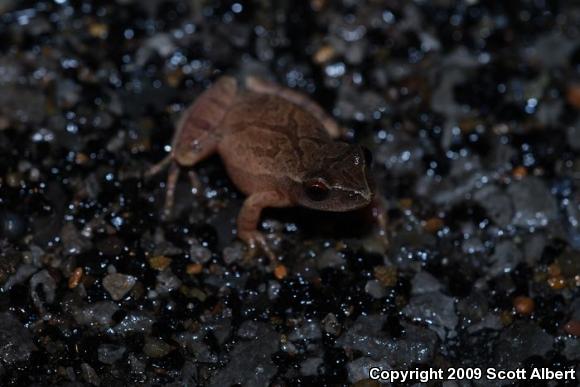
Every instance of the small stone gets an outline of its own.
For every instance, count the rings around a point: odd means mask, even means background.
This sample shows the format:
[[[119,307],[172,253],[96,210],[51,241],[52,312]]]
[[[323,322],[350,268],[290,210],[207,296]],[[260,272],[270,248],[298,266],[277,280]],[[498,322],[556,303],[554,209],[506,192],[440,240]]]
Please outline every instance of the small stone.
[[[88,250],[92,247],[92,243],[77,230],[73,223],[66,223],[62,228],[61,232],[61,236],[63,243],[63,249],[65,254],[72,255],[77,255],[83,252]]]
[[[525,296],[518,296],[513,300],[513,304],[517,312],[521,315],[527,316],[534,312],[535,307],[535,303],[533,299],[529,297]]]
[[[100,386],[101,381],[98,375],[94,369],[87,363],[82,363],[81,366],[82,375],[84,380],[88,383],[94,386]]]
[[[75,163],[79,165],[83,165],[87,163],[90,159],[85,153],[80,152],[75,155]]]
[[[580,337],[580,321],[578,320],[571,320],[564,325],[564,331],[568,334],[578,337]]]
[[[143,352],[148,356],[154,358],[159,358],[165,356],[175,348],[168,344],[164,341],[158,338],[154,337],[147,336],[145,339],[145,343],[143,348]]]
[[[548,279],[548,283],[551,288],[555,290],[561,290],[565,288],[566,286],[566,282],[565,278],[561,275],[554,277]]]
[[[24,327],[16,317],[9,312],[0,313],[0,359],[4,362],[10,364],[15,362],[28,360],[33,349],[35,348],[30,331]]]
[[[385,287],[394,287],[397,282],[397,271],[396,267],[392,266],[378,266],[374,268],[374,277]]]
[[[256,339],[250,340],[241,340],[236,343],[229,354],[229,361],[224,368],[215,374],[207,385],[210,387],[216,387],[229,386],[235,384],[242,384],[245,386],[265,386],[270,385],[271,378],[277,373],[277,367],[272,360],[272,355],[279,350],[280,335],[264,325]]]
[[[324,331],[325,332],[331,334],[335,336],[339,336],[341,331],[341,326],[337,318],[333,313],[330,313],[326,315],[322,321],[322,327]]]
[[[280,280],[284,279],[288,274],[288,271],[286,267],[282,264],[277,264],[274,270],[274,274],[277,279]]]
[[[203,302],[207,299],[207,294],[198,288],[193,287],[181,286],[180,291],[185,297],[189,298],[193,298]]]
[[[230,246],[224,247],[222,254],[225,265],[229,265],[235,262],[242,260],[244,253],[244,249],[242,243],[235,243]]]
[[[427,324],[429,328],[436,332],[442,340],[448,336],[452,336],[458,323],[458,319],[455,308],[455,303],[454,299],[439,292],[430,293],[415,295],[411,298],[410,303],[402,310],[403,314],[415,321],[421,321]]]
[[[203,246],[199,245],[193,245],[190,249],[190,254],[191,260],[195,263],[199,263],[203,264],[209,261],[210,260],[212,255],[211,250]]]
[[[254,339],[258,336],[259,332],[259,328],[260,328],[262,323],[258,323],[254,321],[250,320],[247,320],[242,323],[239,327],[237,333],[239,337],[247,339]]]
[[[69,276],[68,286],[71,290],[72,289],[76,288],[79,284],[82,278],[84,272],[82,267],[77,267],[72,273],[70,277]]]
[[[367,381],[374,382],[369,380],[370,369],[377,367],[384,371],[388,371],[392,369],[388,363],[384,360],[374,360],[368,357],[359,357],[359,358],[347,364],[347,368],[350,382],[359,385],[361,385],[357,383],[366,383]]]
[[[434,234],[436,233],[444,227],[444,223],[442,219],[433,217],[429,219],[425,222],[424,227],[425,231],[429,233]]]
[[[114,327],[113,333],[122,335],[126,334],[135,333],[148,333],[155,321],[151,314],[149,312],[133,311],[128,314],[123,320]]]
[[[182,282],[171,270],[166,270],[159,273],[156,278],[157,282],[155,288],[156,291],[160,294],[165,294],[177,289],[181,286]]]
[[[195,275],[201,273],[203,269],[203,265],[199,263],[191,263],[186,266],[186,270],[187,274],[191,275]]]
[[[168,257],[164,256],[156,256],[149,259],[149,263],[152,268],[159,271],[162,271],[166,269],[171,265],[172,259]]]
[[[117,305],[111,301],[101,301],[96,303],[87,305],[83,307],[74,307],[72,313],[74,318],[79,325],[87,325],[101,327],[109,327],[113,322],[113,315],[120,309]]]
[[[520,180],[514,181],[508,188],[508,192],[512,198],[515,211],[513,222],[516,226],[528,227],[531,228],[547,226],[549,222],[558,218],[558,207],[555,198],[550,192],[544,181],[536,177],[529,176]]]
[[[412,294],[415,295],[437,292],[442,289],[442,284],[432,275],[426,271],[420,271],[413,277],[412,284]]]
[[[21,215],[11,211],[4,211],[0,213],[0,235],[9,238],[7,239],[15,240],[21,237],[26,230],[26,221]]]
[[[44,310],[44,302],[50,304],[54,302],[56,291],[57,284],[55,280],[51,274],[46,270],[42,270],[31,277],[30,282],[30,292],[32,299],[34,303],[40,310]]]
[[[98,360],[102,363],[111,365],[121,359],[126,351],[126,347],[122,346],[110,344],[101,344],[97,350],[97,354]]]
[[[521,320],[515,322],[502,332],[498,342],[495,346],[495,355],[498,366],[508,369],[513,369],[521,366],[523,361],[533,356],[544,356],[553,349],[554,338],[535,323],[527,320]]]
[[[569,87],[567,91],[567,100],[570,105],[579,110],[580,110],[580,84],[574,84]]]
[[[300,371],[302,375],[309,376],[314,376],[318,375],[320,366],[323,365],[324,360],[322,358],[318,357],[313,357],[315,358],[309,358],[302,362],[300,366]]]
[[[514,168],[512,172],[512,175],[517,179],[521,179],[527,176],[528,174],[528,172],[526,168],[522,166],[517,166],[519,167]]]
[[[293,341],[313,340],[320,339],[322,335],[319,321],[315,320],[307,320],[301,325],[296,326],[293,330],[288,336],[288,340]]]
[[[382,298],[386,296],[386,292],[379,281],[377,280],[368,280],[365,286],[365,292],[372,296],[373,298],[378,299]]]
[[[272,300],[276,299],[279,295],[280,294],[281,286],[280,282],[273,280],[269,281],[268,284],[267,291],[268,297],[271,301]]]
[[[345,265],[346,261],[345,257],[343,252],[338,251],[334,248],[327,248],[321,253],[319,258],[316,261],[316,266],[320,269],[338,267]]]
[[[96,23],[91,23],[89,26],[89,34],[93,37],[97,38],[104,39],[107,37],[108,33],[108,27],[106,24],[102,23],[98,23],[94,22]]]
[[[322,45],[316,52],[313,57],[313,59],[315,63],[320,65],[325,63],[331,60],[335,57],[336,53],[336,51],[333,46],[329,45]]]
[[[112,273],[103,278],[102,282],[104,287],[111,296],[113,300],[118,301],[122,299],[134,286],[137,280],[136,278],[132,276],[119,273]]]

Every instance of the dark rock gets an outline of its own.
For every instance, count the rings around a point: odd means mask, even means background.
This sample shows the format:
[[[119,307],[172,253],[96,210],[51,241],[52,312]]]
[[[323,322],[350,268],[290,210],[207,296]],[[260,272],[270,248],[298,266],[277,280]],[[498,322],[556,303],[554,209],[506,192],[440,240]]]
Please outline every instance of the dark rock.
[[[456,327],[458,323],[458,318],[455,309],[455,300],[438,292],[431,292],[433,293],[420,294],[412,297],[408,305],[403,309],[402,313],[415,321],[420,321],[426,323],[429,327],[437,333],[442,340],[449,336],[454,336]]]
[[[249,387],[255,387],[268,385],[272,376],[276,373],[276,369],[271,359],[272,354],[278,350],[279,342],[279,335],[269,329],[263,329],[259,338],[249,341],[242,341],[237,344],[229,354],[230,359],[226,367],[221,370],[213,376],[210,382],[209,386],[224,386],[239,383]]]
[[[555,200],[543,181],[534,177],[529,177],[519,181],[513,182],[508,188],[508,193],[511,195],[515,210],[513,221],[515,225],[528,228],[545,226],[550,222],[556,219],[558,214],[558,208]]]
[[[98,360],[102,363],[111,365],[118,361],[122,359],[127,349],[123,346],[110,344],[103,344],[98,347],[97,352]]]
[[[0,315],[0,357],[4,363],[11,364],[20,361],[27,361],[35,347],[30,331],[24,327],[16,317],[11,312],[6,312],[1,314]]]
[[[495,348],[495,357],[497,362],[502,368],[509,369],[514,369],[520,367],[523,361],[533,356],[543,356],[552,349],[554,340],[552,336],[544,331],[536,323],[529,321],[517,321],[504,331],[503,331]]]
[[[136,285],[137,279],[132,276],[119,273],[111,273],[106,276],[103,280],[103,286],[111,296],[112,300],[118,301],[125,297],[126,294]]]

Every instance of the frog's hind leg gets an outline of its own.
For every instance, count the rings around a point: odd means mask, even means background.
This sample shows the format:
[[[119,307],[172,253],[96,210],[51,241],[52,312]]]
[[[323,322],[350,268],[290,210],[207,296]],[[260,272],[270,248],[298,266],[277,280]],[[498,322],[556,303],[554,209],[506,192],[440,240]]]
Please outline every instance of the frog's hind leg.
[[[340,138],[344,131],[333,118],[326,113],[320,105],[306,95],[293,90],[289,88],[283,87],[275,83],[253,76],[248,76],[245,81],[245,87],[249,90],[258,93],[276,95],[289,101],[301,107],[307,111],[323,124],[324,127],[328,134],[334,139]]]
[[[182,115],[178,123],[172,144],[172,149],[170,154],[157,164],[151,167],[146,173],[147,177],[155,175],[169,166],[169,172],[166,187],[167,191],[164,208],[164,216],[169,215],[174,204],[175,190],[179,176],[179,166],[191,167],[215,153],[220,139],[220,125],[235,98],[237,90],[237,84],[234,78],[225,76],[217,80],[215,84],[199,96],[195,101]],[[190,171],[189,176],[196,192],[200,192],[199,180],[194,171]]]

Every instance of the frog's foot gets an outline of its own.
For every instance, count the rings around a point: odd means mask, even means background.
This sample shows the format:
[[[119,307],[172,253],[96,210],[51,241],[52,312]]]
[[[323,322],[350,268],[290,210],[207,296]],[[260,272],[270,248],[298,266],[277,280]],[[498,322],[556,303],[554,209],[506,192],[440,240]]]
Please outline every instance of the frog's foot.
[[[144,175],[145,179],[148,179],[158,174],[170,165],[173,160],[173,155],[169,154],[162,160],[145,171]]]
[[[201,195],[203,188],[202,184],[196,172],[192,170],[188,171],[188,174],[192,188],[192,193],[197,196],[201,196]]]
[[[274,262],[276,260],[276,256],[271,249],[266,240],[264,234],[259,231],[256,230],[252,231],[245,231],[239,233],[238,237],[245,242],[248,248],[247,252],[244,257],[243,260],[244,263],[250,263],[253,259],[258,253],[260,251],[262,252],[269,258],[270,262]]]
[[[276,191],[266,191],[254,193],[246,199],[238,216],[237,223],[238,237],[248,245],[249,249],[248,254],[251,256],[255,256],[258,246],[266,254],[271,261],[276,259],[275,255],[269,247],[263,234],[257,230],[260,215],[263,208],[268,206],[275,207],[285,206],[289,204],[288,199],[283,195]]]
[[[382,244],[386,251],[390,245],[388,230],[388,217],[385,205],[382,200],[378,199],[376,195],[371,204],[372,211],[372,215],[375,221],[378,231],[378,237]]]
[[[170,218],[174,204],[175,198],[175,193],[176,187],[179,177],[180,172],[180,168],[177,163],[173,162],[170,166],[168,177],[166,185],[166,194],[165,201],[163,209],[162,220],[166,221]]]

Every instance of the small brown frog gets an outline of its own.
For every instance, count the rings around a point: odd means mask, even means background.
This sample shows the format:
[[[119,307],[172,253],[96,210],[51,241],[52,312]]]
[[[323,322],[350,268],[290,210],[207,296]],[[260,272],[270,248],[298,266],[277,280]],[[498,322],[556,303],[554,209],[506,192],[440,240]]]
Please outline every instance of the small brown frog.
[[[170,165],[165,206],[165,214],[171,210],[180,166],[191,167],[216,152],[220,155],[230,177],[238,188],[247,196],[237,220],[238,237],[247,243],[253,253],[258,244],[269,256],[273,256],[262,233],[256,230],[262,209],[266,207],[283,207],[301,205],[313,209],[338,212],[352,210],[366,206],[371,202],[373,195],[369,173],[371,158],[370,152],[363,147],[333,140],[340,135],[339,126],[319,105],[304,95],[256,77],[247,77],[241,86],[233,77],[223,76],[217,80],[213,86],[200,95],[181,117],[173,139],[171,153],[163,160],[148,171],[149,176],[159,173],[165,166]],[[190,170],[190,177],[194,186],[199,187],[199,182],[195,173]]]

